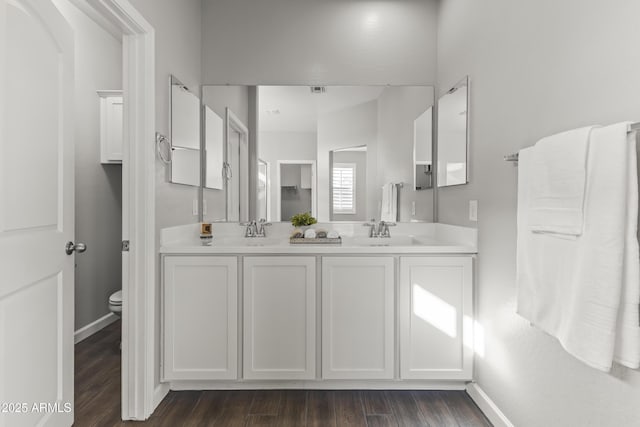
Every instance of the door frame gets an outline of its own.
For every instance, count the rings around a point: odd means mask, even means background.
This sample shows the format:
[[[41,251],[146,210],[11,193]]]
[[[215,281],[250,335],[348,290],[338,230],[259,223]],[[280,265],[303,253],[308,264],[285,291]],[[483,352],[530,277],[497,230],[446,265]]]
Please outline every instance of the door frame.
[[[125,104],[125,115],[123,125],[123,240],[130,240],[129,252],[122,252],[123,267],[122,352],[122,420],[146,420],[168,392],[168,387],[161,385],[155,390],[155,340],[156,334],[155,315],[156,281],[155,201],[155,35],[153,26],[133,7],[129,0],[73,0],[71,2],[107,31],[123,41],[123,93]]]
[[[261,162],[265,164],[266,181],[265,185],[266,209],[266,216],[264,219],[269,222],[271,219],[271,166],[270,162],[264,160],[258,157],[257,162],[258,160],[258,166]],[[257,205],[256,207],[256,214],[257,212]],[[262,218],[256,218],[258,220]]]
[[[232,174],[236,173],[239,180],[238,184],[239,188],[239,208],[238,217],[240,222],[249,221],[249,182],[242,179],[243,175],[248,177],[248,174],[243,174],[243,172],[248,172],[248,157],[249,129],[229,107],[225,107],[224,132],[224,152],[226,168],[229,168],[229,146],[230,142],[229,137],[231,131],[235,131],[240,135],[239,148],[239,171],[231,171]],[[230,213],[230,202],[229,179],[225,179],[226,220],[229,221]]]
[[[288,164],[311,165],[311,198],[312,204],[311,211],[311,215],[317,218],[317,211],[316,200],[317,196],[316,191],[316,160],[277,160],[276,183],[276,219],[273,221],[282,221],[281,216],[281,165]]]

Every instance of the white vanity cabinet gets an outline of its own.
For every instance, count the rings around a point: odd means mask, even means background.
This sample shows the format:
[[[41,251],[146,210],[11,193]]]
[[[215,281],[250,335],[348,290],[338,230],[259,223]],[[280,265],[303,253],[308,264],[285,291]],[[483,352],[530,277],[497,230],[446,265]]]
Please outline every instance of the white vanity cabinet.
[[[322,377],[326,379],[393,379],[394,375],[394,260],[393,256],[371,257],[322,257]]]
[[[163,380],[206,380],[237,379],[237,323],[238,313],[237,288],[238,262],[236,257],[184,256],[164,256],[163,315]]]
[[[400,352],[401,356],[400,367],[401,379],[450,380],[472,380],[473,349],[473,295],[472,291],[473,261],[471,256],[408,256],[400,258]]]
[[[316,370],[316,258],[311,256],[245,256],[244,260],[243,275],[243,323],[243,375],[244,379],[275,380],[290,380],[315,379]]]
[[[106,90],[104,91],[98,91],[100,102],[100,130],[101,164],[122,164],[123,136],[123,100],[122,91],[116,90]]]

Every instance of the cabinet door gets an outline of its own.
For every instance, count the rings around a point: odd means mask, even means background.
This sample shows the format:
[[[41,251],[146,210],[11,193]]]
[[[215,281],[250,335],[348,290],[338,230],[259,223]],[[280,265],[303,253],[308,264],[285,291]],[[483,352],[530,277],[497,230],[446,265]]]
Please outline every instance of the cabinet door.
[[[315,257],[244,257],[244,329],[243,370],[245,379],[315,379],[315,320],[316,316]]]
[[[100,133],[101,155],[101,163],[105,164],[114,163],[122,163],[123,127],[123,98],[120,91],[99,91],[100,101]]]
[[[394,257],[322,257],[322,354],[323,378],[332,379],[393,379],[394,373]]]
[[[473,359],[472,262],[472,257],[435,257],[401,257],[400,288],[401,367],[401,378],[406,379],[448,379],[471,380]]]
[[[163,318],[164,352],[164,364],[163,371],[165,380],[178,380],[237,379],[237,257],[196,256],[167,256],[164,260]]]

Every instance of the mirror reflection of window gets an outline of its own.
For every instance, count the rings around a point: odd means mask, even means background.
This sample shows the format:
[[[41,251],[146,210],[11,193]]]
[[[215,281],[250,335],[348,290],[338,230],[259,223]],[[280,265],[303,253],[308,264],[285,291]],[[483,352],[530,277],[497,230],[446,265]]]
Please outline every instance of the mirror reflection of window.
[[[367,180],[368,169],[367,164],[368,154],[367,145],[337,149],[330,152],[330,220],[335,221],[362,221],[366,219],[369,184]]]
[[[332,175],[333,185],[333,214],[356,214],[356,163],[334,163]]]

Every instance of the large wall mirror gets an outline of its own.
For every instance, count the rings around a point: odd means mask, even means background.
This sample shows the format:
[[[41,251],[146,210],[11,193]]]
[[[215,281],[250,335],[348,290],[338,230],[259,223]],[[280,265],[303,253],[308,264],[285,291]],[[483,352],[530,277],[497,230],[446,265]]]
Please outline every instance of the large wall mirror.
[[[201,141],[200,128],[200,99],[175,77],[171,75],[171,147],[172,153],[170,182],[174,183],[195,186],[200,186],[200,165],[201,161],[200,154]]]
[[[203,191],[208,207],[207,221],[233,221],[264,218],[271,221],[288,221],[294,213],[311,212],[320,222],[339,221],[364,221],[372,218],[402,221],[433,221],[434,216],[432,164],[433,141],[432,128],[434,90],[433,86],[233,86],[211,85],[203,87],[202,98],[205,114],[203,146],[206,153],[203,160],[207,182]]]
[[[438,146],[437,181],[438,187],[442,187],[466,184],[468,183],[468,101],[469,97],[468,84],[467,76],[438,99],[438,121],[437,142]]]

